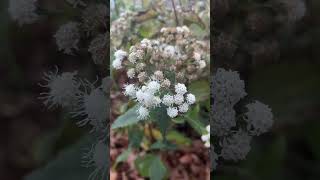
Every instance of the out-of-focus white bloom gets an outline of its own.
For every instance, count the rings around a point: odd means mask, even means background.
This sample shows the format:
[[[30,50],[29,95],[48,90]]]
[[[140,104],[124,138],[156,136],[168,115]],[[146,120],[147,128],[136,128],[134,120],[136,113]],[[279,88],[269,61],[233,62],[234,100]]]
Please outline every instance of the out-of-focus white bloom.
[[[9,2],[9,6],[8,10],[10,15],[13,20],[17,22],[20,26],[26,24],[31,24],[35,22],[39,17],[37,13],[36,15],[36,4],[37,0],[10,0]]]
[[[244,81],[240,79],[240,77],[238,73],[233,71],[227,71],[221,68],[219,68],[216,73],[213,77],[212,82],[212,90],[213,98],[215,102],[221,102],[230,104],[230,106],[234,106],[237,102],[245,96],[248,94],[245,91],[245,86]]]
[[[221,148],[222,148],[221,152],[221,156],[226,160],[231,160],[235,161],[244,160],[249,152],[251,148],[250,144],[251,142],[252,137],[250,136],[246,133],[240,130],[231,136],[231,137],[223,139],[220,144]]]
[[[86,92],[78,94],[78,100],[77,105],[73,111],[72,113],[74,117],[83,117],[85,118],[77,122],[77,125],[81,127],[87,124],[89,124],[94,127],[93,128],[91,132],[100,132],[104,130],[106,124],[107,114],[108,114],[107,110],[109,103],[108,99],[105,94],[100,87],[95,89],[91,89],[90,93]]]
[[[136,97],[138,102],[142,103],[144,99],[144,93],[140,88],[136,93]]]
[[[114,53],[115,58],[118,59],[123,60],[126,56],[127,58],[127,52],[124,51],[120,49],[118,50]]]
[[[110,175],[109,174],[105,172],[107,172],[109,161],[108,154],[105,152],[108,152],[108,148],[107,144],[102,141],[100,141],[93,145],[91,150],[89,152],[85,153],[83,157],[82,157],[84,165],[84,167],[89,168],[93,167],[96,169],[90,174],[89,179],[108,179],[106,178]]]
[[[181,27],[176,27],[177,33],[183,33],[184,31],[185,30]]]
[[[44,78],[43,79],[47,81],[47,85],[41,85],[40,83],[40,86],[48,88],[49,90],[48,92],[39,94],[42,96],[39,98],[44,100],[44,104],[48,106],[49,109],[55,106],[70,107],[74,102],[77,94],[79,90],[80,85],[77,81],[75,77],[77,73],[75,72],[72,73],[68,72],[63,73],[60,75],[58,75],[58,70],[55,72],[49,72],[44,74]]]
[[[131,52],[133,53],[130,53],[128,58],[129,62],[133,63],[134,65],[136,63],[137,59],[136,52]]]
[[[209,148],[210,146],[210,126],[209,124],[206,128],[207,133],[201,136],[202,141],[205,142],[205,147]]]
[[[67,54],[73,54],[72,49],[78,50],[78,44],[80,40],[80,35],[79,30],[78,28],[79,24],[75,22],[68,22],[60,27],[54,36],[56,40],[56,43],[60,51],[62,51]]]
[[[167,106],[171,106],[174,102],[174,97],[171,95],[168,94],[164,95],[162,99],[162,103],[166,105]]]
[[[178,115],[178,111],[176,107],[168,107],[167,110],[167,115],[172,118],[176,117]]]
[[[148,91],[154,94],[155,93],[158,91],[159,91],[160,87],[160,84],[156,81],[150,81],[147,85],[147,87]]]
[[[143,100],[142,104],[146,106],[147,107],[151,107],[155,106],[155,102],[154,99],[155,97],[151,92],[148,91],[144,92],[143,99]]]
[[[189,105],[191,105],[195,103],[196,99],[194,95],[190,93],[188,94],[187,95],[186,100]]]
[[[266,105],[258,101],[254,101],[256,102],[247,105],[248,111],[245,115],[246,115],[245,120],[247,121],[248,125],[248,131],[249,131],[255,135],[259,135],[266,132],[272,127],[273,123],[273,114],[270,108]]]
[[[187,33],[191,32],[190,31],[190,29],[186,26],[182,26],[182,29]]]
[[[179,83],[175,85],[175,91],[177,94],[184,95],[187,91],[187,89],[185,85],[180,83]]]
[[[184,103],[177,108],[179,108],[179,112],[184,113],[186,113],[189,109],[189,105],[186,103]]]
[[[171,84],[171,83],[169,79],[164,79],[162,83],[161,82],[161,86],[165,88],[169,88]]]
[[[159,106],[161,102],[161,98],[157,96],[155,96],[154,99],[154,104],[153,102],[154,106]]]
[[[115,59],[112,63],[113,68],[114,68],[118,70],[122,68],[122,60],[120,59]]]
[[[174,56],[176,51],[175,47],[171,45],[167,45],[164,50],[164,55],[168,57],[173,57]]]
[[[138,112],[138,118],[142,120],[143,120],[149,117],[149,110],[146,108],[142,106],[140,106],[137,112]]]
[[[160,32],[163,33],[168,29],[164,27],[162,28],[161,28]]]
[[[174,95],[174,103],[178,105],[180,105],[184,102],[184,98],[183,95],[179,94],[175,94],[177,95]]]
[[[162,71],[155,71],[154,74],[154,79],[158,81],[161,81],[162,80],[164,76]]]
[[[199,68],[202,69],[206,67],[206,62],[204,60],[200,60],[199,62],[198,60]]]
[[[100,64],[98,65],[104,64],[102,63],[106,61],[107,53],[107,35],[105,34],[99,34],[92,40],[89,46],[88,51],[92,54],[92,58],[95,64]]]
[[[304,0],[280,0],[280,3],[283,4],[287,11],[287,14],[289,22],[294,22],[299,20],[304,17],[307,9],[306,10],[306,6]]]
[[[233,108],[233,107],[229,105],[219,104],[215,102],[212,106],[211,114],[210,118],[212,118],[211,120],[213,123],[213,134],[220,137],[223,136],[228,135],[230,132],[231,128],[235,127],[236,125],[236,113]]]
[[[196,61],[200,61],[201,59],[201,54],[197,52],[195,52],[193,53],[193,57]]]
[[[135,69],[134,68],[130,68],[127,72],[127,76],[131,79],[135,77]]]
[[[133,98],[136,97],[136,91],[137,93],[136,88],[134,85],[135,84],[127,84],[129,85],[125,85],[124,88],[125,92],[124,90],[124,95],[129,96]]]

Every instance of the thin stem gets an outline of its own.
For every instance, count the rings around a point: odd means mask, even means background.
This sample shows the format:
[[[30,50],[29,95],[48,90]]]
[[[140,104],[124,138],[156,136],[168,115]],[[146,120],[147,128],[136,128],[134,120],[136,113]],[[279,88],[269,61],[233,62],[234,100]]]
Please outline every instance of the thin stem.
[[[177,16],[176,9],[175,5],[174,0],[171,0],[174,11],[175,18],[176,22],[176,26],[180,25],[179,24],[178,17]]]

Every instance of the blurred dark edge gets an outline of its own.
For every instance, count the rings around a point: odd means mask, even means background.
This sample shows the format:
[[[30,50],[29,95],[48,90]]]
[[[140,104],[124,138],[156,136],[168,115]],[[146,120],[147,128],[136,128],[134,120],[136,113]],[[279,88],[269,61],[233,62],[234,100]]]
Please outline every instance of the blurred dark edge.
[[[43,19],[31,25],[25,25],[20,27],[9,18],[7,9],[9,0],[0,1],[1,14],[0,37],[0,78],[1,82],[0,87],[0,158],[0,180],[21,180],[27,175],[37,169],[45,167],[48,161],[58,155],[61,149],[65,148],[77,143],[79,139],[87,134],[88,129],[82,128],[78,128],[72,120],[68,119],[68,123],[64,124],[64,132],[52,148],[52,152],[46,152],[38,156],[35,151],[37,146],[46,146],[46,144],[40,144],[54,136],[55,131],[62,127],[64,112],[60,109],[49,111],[46,108],[38,98],[40,93],[44,91],[38,84],[42,82],[43,73],[55,69],[55,65],[59,67],[59,72],[82,70],[86,70],[82,77],[92,80],[96,79],[92,72],[97,72],[101,71],[93,63],[89,54],[78,56],[71,56],[65,55],[57,50],[53,36],[59,24],[51,18]],[[103,67],[104,72],[103,76],[109,75],[109,67]],[[51,5],[56,5],[53,0]],[[90,78],[85,75],[91,74]],[[109,0],[107,4],[109,8]],[[85,148],[81,147],[81,151]]]

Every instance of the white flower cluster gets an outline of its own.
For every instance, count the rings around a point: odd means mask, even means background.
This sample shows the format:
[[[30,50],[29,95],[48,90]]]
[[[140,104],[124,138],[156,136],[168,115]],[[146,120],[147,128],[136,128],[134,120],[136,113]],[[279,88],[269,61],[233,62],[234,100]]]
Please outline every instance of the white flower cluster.
[[[64,53],[72,55],[73,54],[72,49],[78,50],[78,44],[80,40],[80,36],[79,27],[78,29],[79,24],[75,22],[68,22],[60,27],[54,36],[56,40],[56,43],[60,51],[61,49]]]
[[[140,88],[137,87],[133,84],[125,85],[124,90],[124,94],[137,101],[140,105],[137,111],[139,119],[145,119],[149,117],[149,113],[152,108],[158,107],[161,103],[167,106],[167,115],[172,118],[177,117],[179,113],[185,113],[189,110],[189,105],[195,104],[195,97],[192,93],[187,94],[187,89],[185,85],[179,83],[175,85],[175,89],[176,95],[164,94],[161,99],[161,94],[160,90],[161,86],[158,81],[152,80],[147,83]]]
[[[118,70],[122,68],[122,64],[123,60],[127,57],[127,52],[126,52],[122,50],[118,50],[114,53],[115,59],[112,63],[113,68],[117,69]]]
[[[258,101],[246,105],[247,112],[236,118],[237,114],[233,107],[242,99],[246,96],[244,81],[241,80],[239,74],[233,71],[229,71],[219,68],[212,78],[212,89],[211,89],[213,101],[211,119],[213,127],[213,134],[216,138],[218,143],[214,146],[219,147],[220,153],[212,152],[215,156],[214,162],[216,167],[218,158],[235,161],[243,160],[249,152],[251,148],[250,143],[253,136],[258,136],[269,131],[273,124],[273,115],[271,109],[266,105]],[[246,126],[239,126],[246,123]]]
[[[36,7],[37,0],[10,0],[9,2],[9,6],[8,10],[10,15],[12,19],[18,23],[20,25],[29,24],[33,23],[37,20],[39,19],[39,15],[36,13],[37,5]]]
[[[119,18],[111,23],[110,32],[110,37],[111,43],[113,47],[117,47],[121,45],[122,42],[124,37],[127,36],[130,31],[131,23],[135,15],[135,13],[129,11],[127,12],[121,13]]]

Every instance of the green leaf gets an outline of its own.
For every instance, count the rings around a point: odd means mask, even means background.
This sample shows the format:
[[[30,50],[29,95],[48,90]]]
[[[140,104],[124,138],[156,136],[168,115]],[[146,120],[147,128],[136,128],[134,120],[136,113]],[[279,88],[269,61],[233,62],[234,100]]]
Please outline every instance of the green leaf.
[[[131,152],[131,148],[128,149],[124,151],[118,156],[114,165],[113,168],[116,168],[119,163],[124,162],[127,160]]]
[[[191,24],[190,27],[189,27],[193,34],[197,37],[201,39],[205,37],[204,36],[208,33],[204,30],[206,29],[201,28],[198,24]]]
[[[177,124],[184,124],[185,122],[185,118],[180,116],[177,117],[172,119],[173,122]]]
[[[135,148],[139,148],[142,141],[144,135],[142,130],[141,130],[137,128],[134,128],[130,129],[128,134],[129,138],[129,146]]]
[[[209,82],[205,80],[200,80],[202,81],[198,81],[191,83],[189,87],[188,88],[191,93],[195,95],[197,103],[198,102],[204,101],[208,99],[209,99],[210,95],[210,87]]]
[[[79,142],[64,150],[58,154],[56,158],[51,161],[43,168],[36,170],[26,177],[25,180],[58,180],[56,179],[63,180],[68,180],[72,179],[83,180],[87,180],[93,169],[81,167],[81,159],[84,152],[83,149],[85,147],[90,147],[93,141],[92,137],[87,136],[82,138]]]
[[[194,130],[200,135],[205,134],[206,132],[205,126],[202,123],[199,118],[199,115],[200,107],[201,106],[197,105],[190,110],[189,111],[184,117],[185,117],[187,121]]]
[[[167,169],[161,160],[160,157],[155,157],[152,162],[150,167],[149,170],[150,179],[153,180],[163,180],[165,177],[167,173]]]
[[[112,125],[111,128],[114,129],[126,127],[137,123],[142,120],[138,119],[138,117],[136,110],[137,112],[138,106],[136,105],[130,109],[124,114],[118,117]]]
[[[192,141],[191,139],[187,137],[183,134],[177,131],[170,131],[169,133],[168,131],[167,137],[166,135],[168,141],[172,141],[179,145],[187,145],[187,146],[191,145]]]
[[[164,138],[166,135],[167,129],[168,129],[170,125],[171,119],[167,114],[167,111],[165,106],[164,105],[160,105],[162,106],[158,107],[151,111],[151,118],[156,122],[159,127],[161,133]]]
[[[171,143],[167,141],[160,140],[156,142],[150,146],[150,149],[154,149],[167,150],[173,150],[177,149],[177,146],[176,145]]]
[[[151,154],[147,154],[147,155],[140,157],[135,160],[135,164],[136,168],[141,176],[145,177],[149,177],[149,169],[153,160],[154,160],[155,156]]]

